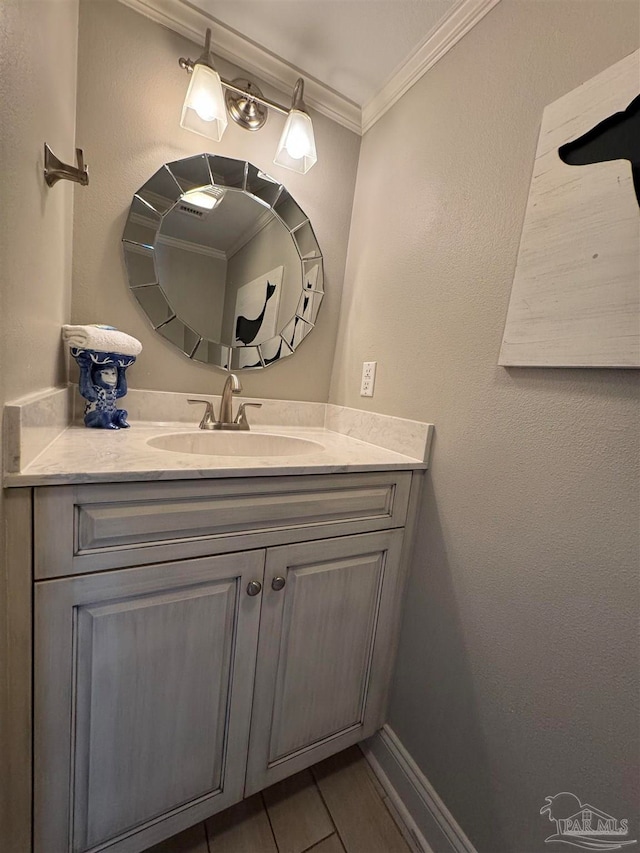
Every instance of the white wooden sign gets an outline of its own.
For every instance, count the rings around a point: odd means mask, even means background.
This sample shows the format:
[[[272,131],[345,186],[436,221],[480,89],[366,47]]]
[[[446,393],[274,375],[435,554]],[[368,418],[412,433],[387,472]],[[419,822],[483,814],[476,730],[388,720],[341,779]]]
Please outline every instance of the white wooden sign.
[[[506,366],[640,367],[640,202],[635,195],[630,160],[622,159],[577,166],[563,163],[557,149],[581,137],[613,114],[624,111],[640,92],[640,51],[635,52],[545,108],[544,111],[499,363]]]

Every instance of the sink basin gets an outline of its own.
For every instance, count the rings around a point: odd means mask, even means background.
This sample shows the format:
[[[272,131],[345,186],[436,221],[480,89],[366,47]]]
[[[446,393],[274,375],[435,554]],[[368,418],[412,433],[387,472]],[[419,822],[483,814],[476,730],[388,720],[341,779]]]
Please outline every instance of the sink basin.
[[[310,440],[286,435],[250,432],[198,431],[199,432],[165,434],[150,439],[146,442],[150,447],[173,452],[217,456],[235,456],[246,457],[303,455],[320,451],[324,449],[320,443]]]

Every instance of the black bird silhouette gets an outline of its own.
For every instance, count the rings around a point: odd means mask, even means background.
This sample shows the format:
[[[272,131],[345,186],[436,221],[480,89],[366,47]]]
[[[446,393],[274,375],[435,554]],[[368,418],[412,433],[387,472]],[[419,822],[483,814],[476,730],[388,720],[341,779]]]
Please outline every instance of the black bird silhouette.
[[[640,208],[640,94],[629,105],[624,111],[616,113],[606,118],[579,138],[558,148],[559,157],[568,165],[584,165],[626,158],[631,164],[635,194]]]
[[[263,361],[258,361],[252,364],[246,364],[242,366],[246,368],[250,368],[261,367],[264,362],[264,365],[268,365],[276,361],[280,358],[281,353],[282,349],[283,341],[281,338],[276,354],[271,357],[263,357]]]
[[[281,339],[277,350],[274,356],[270,358],[264,358],[265,364],[270,364],[274,362],[280,358],[282,350],[283,340]]]
[[[240,341],[245,345],[250,344],[256,337],[262,324],[266,310],[268,302],[275,292],[276,286],[267,281],[266,297],[262,311],[256,319],[249,319],[240,314],[237,319],[235,334],[236,340]]]

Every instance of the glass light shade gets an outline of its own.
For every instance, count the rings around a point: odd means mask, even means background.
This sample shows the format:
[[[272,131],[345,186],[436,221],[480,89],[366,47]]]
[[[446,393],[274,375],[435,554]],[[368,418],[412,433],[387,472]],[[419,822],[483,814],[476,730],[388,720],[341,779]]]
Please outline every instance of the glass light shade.
[[[312,123],[309,115],[301,110],[291,109],[287,117],[283,131],[278,145],[274,163],[283,167],[305,174],[317,161],[317,155]]]
[[[220,141],[228,123],[221,80],[219,74],[213,69],[204,64],[196,63],[191,78],[184,102],[180,124],[183,128],[207,137],[215,141]]]

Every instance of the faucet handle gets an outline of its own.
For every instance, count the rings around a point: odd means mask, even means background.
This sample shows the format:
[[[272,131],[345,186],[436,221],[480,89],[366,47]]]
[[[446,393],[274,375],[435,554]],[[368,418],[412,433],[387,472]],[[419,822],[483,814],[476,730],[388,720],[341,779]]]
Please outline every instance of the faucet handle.
[[[237,414],[234,423],[238,425],[240,429],[244,429],[248,430],[250,427],[246,417],[245,411],[247,407],[261,408],[263,404],[259,403],[242,402],[239,406]]]
[[[212,402],[204,399],[189,399],[186,401],[190,404],[196,404],[200,403],[205,405],[205,411],[199,426],[200,429],[211,429],[215,421],[215,416]]]

